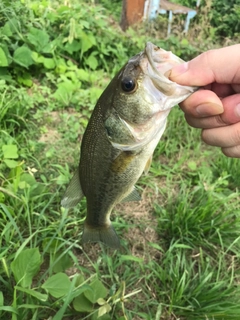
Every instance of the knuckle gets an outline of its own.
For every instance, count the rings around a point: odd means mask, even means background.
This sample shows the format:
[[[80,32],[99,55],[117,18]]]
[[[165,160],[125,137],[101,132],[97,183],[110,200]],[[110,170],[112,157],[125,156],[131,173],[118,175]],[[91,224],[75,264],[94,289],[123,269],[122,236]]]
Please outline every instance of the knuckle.
[[[238,123],[234,126],[235,128],[235,130],[233,130],[233,135],[232,140],[233,138],[233,143],[237,145],[238,144],[240,143],[240,123]]]
[[[201,127],[199,123],[199,120],[196,118],[192,116],[185,114],[185,118],[187,123],[191,126],[195,128],[199,128]]]
[[[215,117],[216,125],[221,127],[222,126],[226,126],[226,123],[223,119],[221,115],[216,115]]]
[[[208,130],[202,130],[201,135],[201,139],[206,143],[208,143]]]
[[[240,145],[237,146],[229,148],[221,148],[223,154],[228,157],[235,158],[240,158]]]
[[[233,148],[221,148],[222,153],[226,156],[228,157],[232,157],[232,153],[231,149]]]

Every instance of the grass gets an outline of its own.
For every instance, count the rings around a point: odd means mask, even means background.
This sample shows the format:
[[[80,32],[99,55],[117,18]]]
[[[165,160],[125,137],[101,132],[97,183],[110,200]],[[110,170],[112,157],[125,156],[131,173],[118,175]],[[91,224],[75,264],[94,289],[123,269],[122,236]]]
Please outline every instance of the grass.
[[[200,141],[200,131],[189,127],[177,106],[170,114],[167,128],[154,154],[153,162],[148,175],[142,175],[137,187],[142,195],[142,201],[125,203],[117,205],[112,215],[113,224],[121,239],[121,250],[114,251],[98,244],[81,247],[80,240],[86,209],[85,199],[75,208],[69,211],[61,208],[60,203],[66,187],[78,163],[80,141],[90,115],[88,108],[79,104],[74,110],[73,105],[53,98],[54,87],[45,79],[41,79],[29,89],[1,82],[0,121],[0,317],[5,320],[34,319],[73,320],[77,319],[124,320],[184,320],[219,319],[224,320],[239,319],[240,310],[239,299],[240,263],[239,259],[240,235],[239,179],[240,165],[239,160],[226,158],[218,149],[207,146]],[[98,93],[102,86],[98,79],[99,71],[92,72],[93,80],[92,87],[96,86]],[[89,93],[85,87],[73,96],[73,101]],[[48,77],[54,79],[55,75],[49,72]]]
[[[63,308],[67,296],[53,297],[49,291],[46,301],[36,298],[27,288],[44,296],[44,283],[55,274],[66,273],[72,280],[77,275],[82,275],[87,282],[95,273],[108,292],[106,299],[111,307],[103,319],[132,319],[237,319],[240,312],[238,302],[240,295],[238,286],[239,278],[239,228],[240,220],[238,182],[235,176],[238,164],[237,160],[225,158],[217,149],[208,148],[199,141],[199,132],[187,126],[180,111],[176,108],[171,114],[166,132],[156,151],[153,164],[149,174],[141,178],[139,186],[144,194],[143,202],[118,205],[113,216],[114,225],[122,240],[122,248],[118,253],[94,244],[83,250],[79,243],[85,212],[85,200],[76,208],[69,212],[60,208],[60,201],[65,186],[71,175],[69,166],[73,168],[77,162],[79,145],[67,143],[69,137],[64,135],[63,122],[55,127],[56,115],[50,120],[49,131],[54,126],[59,135],[58,141],[37,142],[35,126],[27,125],[16,137],[2,136],[5,142],[9,139],[11,144],[16,144],[19,152],[18,167],[4,171],[4,180],[1,185],[1,194],[4,198],[0,204],[1,242],[0,257],[1,261],[0,276],[0,286],[4,301],[0,308],[1,316],[5,319],[43,319],[50,315],[58,319],[78,319],[79,316],[72,303],[73,298],[69,298],[69,305],[64,307],[64,316],[57,313],[58,308]],[[17,281],[11,262],[28,248],[40,250],[39,270],[34,276],[27,287]],[[82,319],[93,319],[100,306],[94,303],[94,308],[86,313],[80,313]],[[175,139],[176,121],[182,137]],[[75,156],[68,159],[68,166],[64,160],[65,156],[69,155],[71,150]],[[132,215],[136,208],[140,214]],[[26,164],[22,164],[23,158]]]

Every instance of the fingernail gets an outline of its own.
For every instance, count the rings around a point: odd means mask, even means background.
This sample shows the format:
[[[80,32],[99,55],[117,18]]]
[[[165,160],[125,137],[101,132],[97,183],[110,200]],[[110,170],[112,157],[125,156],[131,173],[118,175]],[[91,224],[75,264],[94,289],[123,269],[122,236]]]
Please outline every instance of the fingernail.
[[[236,105],[234,110],[237,117],[240,117],[240,104],[238,104]]]
[[[171,70],[171,72],[169,78],[174,78],[184,73],[188,70],[188,62],[183,62],[185,63],[174,66]]]
[[[207,104],[202,104],[196,107],[196,111],[198,115],[203,117],[207,116],[211,116],[220,114],[224,112],[223,106],[219,105],[220,104],[210,103],[205,103]],[[240,113],[240,110],[239,111]]]

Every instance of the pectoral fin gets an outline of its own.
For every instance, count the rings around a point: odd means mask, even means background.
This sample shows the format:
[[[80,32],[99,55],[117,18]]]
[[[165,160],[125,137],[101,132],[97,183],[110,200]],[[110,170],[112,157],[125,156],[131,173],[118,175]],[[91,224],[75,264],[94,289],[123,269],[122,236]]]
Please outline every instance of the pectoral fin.
[[[73,207],[79,203],[80,201],[84,196],[81,186],[79,176],[79,169],[77,169],[72,178],[69,185],[66,190],[63,198],[61,202],[61,206],[66,207],[64,208],[69,208]]]
[[[141,197],[135,187],[134,188],[131,193],[126,196],[121,202],[137,201],[140,201],[141,199]]]

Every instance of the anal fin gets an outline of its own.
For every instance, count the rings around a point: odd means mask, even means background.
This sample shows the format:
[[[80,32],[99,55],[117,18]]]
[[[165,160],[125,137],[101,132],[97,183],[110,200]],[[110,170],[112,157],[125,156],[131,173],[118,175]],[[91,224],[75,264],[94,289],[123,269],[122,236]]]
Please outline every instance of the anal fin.
[[[70,208],[76,206],[84,196],[81,186],[80,182],[79,173],[79,169],[77,169],[72,178],[66,190],[60,205],[66,208]]]
[[[123,199],[121,202],[137,201],[140,201],[141,199],[141,197],[135,187],[133,187],[133,190],[124,198]]]
[[[146,163],[144,170],[144,174],[147,175],[149,171],[152,161],[152,154]]]

